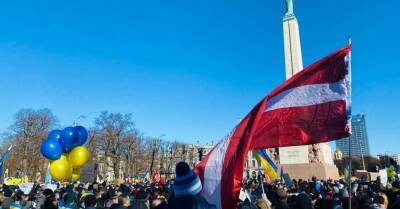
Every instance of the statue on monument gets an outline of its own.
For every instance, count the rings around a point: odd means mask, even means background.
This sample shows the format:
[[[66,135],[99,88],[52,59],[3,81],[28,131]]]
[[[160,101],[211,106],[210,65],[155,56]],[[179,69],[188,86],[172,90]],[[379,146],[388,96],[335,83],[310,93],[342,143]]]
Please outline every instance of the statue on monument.
[[[321,153],[320,153],[321,151],[318,144],[311,144],[313,145],[309,146],[309,163],[320,163],[322,162],[321,157]]]
[[[285,0],[286,4],[286,11],[285,16],[292,16],[294,15],[293,10],[293,0]]]
[[[279,164],[279,148],[270,148],[272,149],[268,149],[269,153],[269,155],[274,163]]]

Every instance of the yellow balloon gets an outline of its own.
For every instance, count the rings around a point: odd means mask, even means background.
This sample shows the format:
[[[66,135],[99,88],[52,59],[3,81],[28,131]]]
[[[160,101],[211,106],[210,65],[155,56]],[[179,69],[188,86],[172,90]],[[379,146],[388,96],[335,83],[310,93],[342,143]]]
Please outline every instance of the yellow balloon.
[[[50,167],[50,174],[52,178],[53,179],[59,181],[69,181],[71,177],[72,173],[72,169],[73,171],[71,164],[66,160],[62,160],[61,159],[51,162]]]
[[[81,176],[81,172],[79,168],[74,168],[72,173],[71,180],[73,182],[75,182],[79,180]]]
[[[60,158],[58,160],[68,160],[68,154],[62,154]],[[52,160],[49,162],[51,163],[57,160]]]
[[[68,160],[68,155],[66,154],[62,154],[59,160]]]
[[[81,167],[88,162],[90,155],[86,147],[82,146],[78,146],[71,150],[69,154],[69,161],[72,165],[72,167],[77,168]]]

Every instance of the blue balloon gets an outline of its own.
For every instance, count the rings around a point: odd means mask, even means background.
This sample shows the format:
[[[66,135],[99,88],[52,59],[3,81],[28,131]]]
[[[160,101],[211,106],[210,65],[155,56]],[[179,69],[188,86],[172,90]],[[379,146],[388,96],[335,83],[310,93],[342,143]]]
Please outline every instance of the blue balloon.
[[[82,126],[78,126],[74,127],[77,134],[77,135],[75,143],[76,146],[81,146],[85,144],[88,137],[88,133],[86,129]]]
[[[66,128],[62,130],[61,135],[60,141],[59,141],[62,146],[64,152],[68,153],[70,151],[76,146],[77,137],[78,135],[76,131],[73,127],[66,127]]]
[[[55,141],[60,141],[61,136],[61,132],[63,131],[56,129],[54,130],[52,130],[48,135],[48,139],[57,140]]]
[[[61,157],[62,151],[62,147],[60,143],[58,141],[50,139],[46,139],[48,140],[44,140],[41,145],[41,152],[44,157],[50,160],[57,160]]]

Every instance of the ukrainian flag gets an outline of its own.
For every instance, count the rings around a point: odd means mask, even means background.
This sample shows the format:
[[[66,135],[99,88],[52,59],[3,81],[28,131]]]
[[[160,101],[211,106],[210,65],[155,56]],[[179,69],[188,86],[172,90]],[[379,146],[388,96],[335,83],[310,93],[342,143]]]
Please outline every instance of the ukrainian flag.
[[[268,176],[270,181],[274,181],[278,176],[278,169],[274,162],[273,161],[268,155],[265,150],[256,150],[258,151],[253,151],[253,154],[258,161],[262,163],[265,169],[265,175]]]
[[[147,168],[144,174],[143,179],[145,182],[152,180],[151,179],[151,175],[150,168]]]
[[[18,204],[14,202],[10,204],[10,209],[22,209],[23,208],[22,205]]]

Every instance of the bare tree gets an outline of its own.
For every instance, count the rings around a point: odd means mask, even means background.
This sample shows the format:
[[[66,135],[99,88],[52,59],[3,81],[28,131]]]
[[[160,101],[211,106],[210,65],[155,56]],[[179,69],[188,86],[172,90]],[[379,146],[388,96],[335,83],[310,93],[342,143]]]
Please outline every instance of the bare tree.
[[[138,171],[142,169],[143,166],[141,165],[143,161],[141,160],[144,156],[142,152],[144,150],[143,145],[144,147],[144,141],[143,136],[142,136],[136,132],[134,132],[129,134],[124,142],[124,151],[123,149],[124,160],[126,163],[125,169],[125,173],[130,176],[137,176],[139,175]]]
[[[111,113],[104,111],[95,119],[94,126],[92,130],[93,135],[92,142],[91,146],[95,147],[97,153],[103,156],[103,162],[108,166],[112,166],[115,178],[119,178],[120,174],[121,166],[121,161],[124,160],[124,154],[130,151],[135,144],[135,133],[137,133],[136,129],[135,129],[131,114]]]
[[[162,142],[163,141],[159,138],[149,138],[147,141],[148,149],[149,153],[151,153],[150,157],[151,157],[150,167],[150,171],[153,172],[155,165],[159,164],[159,153]]]
[[[39,171],[42,175],[46,167],[46,161],[40,154],[40,146],[42,142],[47,136],[48,132],[58,123],[57,119],[49,109],[41,109],[37,110],[29,109],[22,109],[16,113],[14,117],[14,123],[9,128],[9,132],[7,134],[3,145],[8,146],[8,144],[13,144],[14,146],[5,164],[11,174],[19,171],[32,176],[36,175]]]

